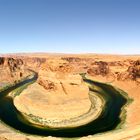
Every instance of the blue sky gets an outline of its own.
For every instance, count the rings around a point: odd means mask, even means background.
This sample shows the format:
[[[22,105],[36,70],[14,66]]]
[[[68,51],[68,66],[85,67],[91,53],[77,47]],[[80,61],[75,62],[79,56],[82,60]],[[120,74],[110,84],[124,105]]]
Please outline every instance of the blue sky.
[[[140,0],[0,0],[0,53],[27,52],[52,52],[61,53],[59,52],[68,53],[96,53],[131,54],[140,54]]]

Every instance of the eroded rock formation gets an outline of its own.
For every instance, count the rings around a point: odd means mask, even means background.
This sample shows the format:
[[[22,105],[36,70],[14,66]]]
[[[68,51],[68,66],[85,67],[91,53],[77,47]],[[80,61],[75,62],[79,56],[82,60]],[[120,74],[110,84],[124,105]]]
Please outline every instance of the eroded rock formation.
[[[117,78],[119,79],[117,80],[131,80],[138,81],[140,77],[140,60],[137,60],[132,63],[131,64],[125,72],[119,73]]]
[[[47,90],[56,90],[56,86],[55,85],[52,81],[46,80],[39,78],[38,80],[38,84],[42,86]]]
[[[11,82],[9,83],[19,81],[20,79],[26,77],[29,73],[25,67],[24,63],[22,59],[15,58],[5,57],[0,57],[0,80],[3,82]]]
[[[97,62],[93,63],[95,64],[91,64],[94,66],[92,68],[88,69],[87,73],[93,76],[96,75],[100,75],[104,76],[108,74],[109,74],[109,68],[108,63],[101,61]]]

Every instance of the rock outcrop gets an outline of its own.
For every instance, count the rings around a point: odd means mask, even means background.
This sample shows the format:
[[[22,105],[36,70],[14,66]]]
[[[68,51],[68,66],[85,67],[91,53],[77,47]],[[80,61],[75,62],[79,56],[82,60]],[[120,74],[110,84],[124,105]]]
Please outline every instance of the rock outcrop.
[[[93,76],[96,75],[100,75],[104,76],[108,74],[109,74],[109,67],[107,62],[99,61],[100,62],[95,62],[92,68],[88,69],[87,73]]]
[[[138,61],[134,61],[133,65],[129,67],[127,71],[129,74],[129,78],[131,78],[133,80],[137,80],[137,78],[140,78],[140,60],[136,60]]]
[[[140,77],[140,60],[137,60],[133,62],[128,68],[125,72],[121,73],[119,73],[117,78],[119,79],[117,80],[129,80],[138,81]]]
[[[3,65],[4,63],[5,58],[4,57],[0,57],[0,65]]]
[[[39,78],[38,80],[38,84],[42,86],[47,90],[56,90],[56,86],[55,85],[52,81],[46,80]]]
[[[69,63],[76,62],[80,62],[81,60],[81,58],[75,57],[62,57],[62,60],[65,60],[69,62]]]
[[[22,59],[9,57],[0,57],[0,81],[3,82],[11,83],[19,81],[20,79],[25,77],[29,74],[29,70],[28,72],[27,70]]]

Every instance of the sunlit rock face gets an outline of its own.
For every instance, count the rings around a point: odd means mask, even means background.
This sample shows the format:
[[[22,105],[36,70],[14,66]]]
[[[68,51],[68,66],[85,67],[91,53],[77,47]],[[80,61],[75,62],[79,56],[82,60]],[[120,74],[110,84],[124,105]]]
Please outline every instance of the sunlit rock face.
[[[31,73],[26,69],[26,68],[22,59],[9,57],[0,57],[0,82],[3,83],[8,84],[12,84],[21,80],[22,79],[23,79]]]
[[[109,74],[109,67],[107,62],[100,61],[98,62],[92,63],[93,67],[87,70],[89,71],[87,71],[90,75],[94,75],[92,76],[96,75],[107,76],[105,75]]]
[[[35,116],[38,116],[43,119],[48,120],[52,123],[55,122],[59,122],[64,120],[68,120],[82,115],[87,112],[88,112],[91,106],[91,103],[89,99],[89,95],[88,94],[89,90],[88,86],[84,83],[81,76],[77,74],[78,75],[72,74],[66,74],[59,72],[55,72],[40,70],[39,75],[37,82],[33,84],[23,91],[20,95],[15,98],[14,103],[18,110],[28,115],[31,114]]]
[[[117,78],[119,79],[117,80],[126,80],[124,81],[128,80],[132,80],[138,82],[140,82],[140,60],[136,60],[136,61],[131,62],[126,71],[125,71],[121,73],[120,72]]]

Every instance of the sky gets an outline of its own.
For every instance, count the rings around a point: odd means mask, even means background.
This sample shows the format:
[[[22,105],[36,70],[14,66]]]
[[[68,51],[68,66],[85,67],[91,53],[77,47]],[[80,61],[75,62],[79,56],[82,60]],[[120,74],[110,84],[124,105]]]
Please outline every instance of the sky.
[[[0,0],[0,53],[6,53],[29,52],[44,52],[67,53],[95,53],[118,54],[140,54],[140,0]]]

